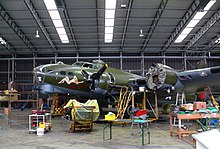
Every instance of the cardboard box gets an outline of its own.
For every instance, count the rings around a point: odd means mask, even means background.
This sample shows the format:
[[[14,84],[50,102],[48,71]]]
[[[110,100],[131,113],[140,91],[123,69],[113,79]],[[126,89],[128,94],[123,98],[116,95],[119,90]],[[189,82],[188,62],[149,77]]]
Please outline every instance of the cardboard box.
[[[40,136],[44,135],[44,130],[45,132],[44,128],[37,128],[37,135]]]
[[[193,110],[201,110],[202,108],[202,110],[206,109],[206,102],[194,102],[193,105]]]
[[[185,104],[181,105],[181,107],[182,109],[192,111],[193,109],[193,104],[189,103],[187,104]]]

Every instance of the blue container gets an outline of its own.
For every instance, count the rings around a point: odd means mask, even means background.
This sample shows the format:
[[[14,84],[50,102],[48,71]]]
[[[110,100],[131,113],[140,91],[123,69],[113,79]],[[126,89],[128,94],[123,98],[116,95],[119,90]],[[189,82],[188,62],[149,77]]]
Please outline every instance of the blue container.
[[[214,119],[210,120],[210,126],[218,126],[219,120],[217,119]]]

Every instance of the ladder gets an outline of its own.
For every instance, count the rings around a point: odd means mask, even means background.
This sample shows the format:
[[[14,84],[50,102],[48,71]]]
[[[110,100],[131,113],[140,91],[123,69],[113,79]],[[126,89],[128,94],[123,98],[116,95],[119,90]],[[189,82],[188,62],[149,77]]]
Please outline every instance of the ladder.
[[[186,103],[185,93],[183,92],[177,92],[176,97],[175,107],[176,106],[181,106],[181,105]],[[175,116],[173,119],[173,124],[172,125],[174,126],[178,126],[178,120]]]
[[[205,89],[206,92],[209,91],[211,97],[211,101],[214,107],[219,110],[219,105],[215,98],[214,97],[209,86],[208,85]]]
[[[133,93],[133,88],[130,92],[128,89],[127,87],[124,93],[121,89],[120,94],[120,96],[118,101],[117,110],[117,114],[116,118],[121,119],[123,119],[125,112],[129,104],[133,97],[134,96],[132,96],[134,92]]]
[[[176,103],[175,104],[176,106],[181,105],[186,103],[185,93],[183,92],[178,92],[176,96]]]

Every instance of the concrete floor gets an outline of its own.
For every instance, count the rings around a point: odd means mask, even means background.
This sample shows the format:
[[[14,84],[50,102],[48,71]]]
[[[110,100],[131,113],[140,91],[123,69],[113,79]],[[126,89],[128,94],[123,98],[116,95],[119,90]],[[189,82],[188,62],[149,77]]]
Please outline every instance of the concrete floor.
[[[139,148],[162,149],[189,149],[193,148],[191,138],[181,140],[176,136],[170,138],[169,131],[169,121],[161,123],[159,122],[150,124],[151,134],[151,144],[144,146],[141,145],[141,138],[138,134],[138,130],[134,130],[135,135],[131,136],[130,133],[130,125],[128,124],[124,127],[114,124],[112,128],[113,128],[113,139],[111,140],[103,141],[103,135],[102,137],[103,129],[103,124],[94,124],[92,132],[87,132],[69,133],[70,122],[62,120],[58,117],[52,118],[52,130],[46,133],[42,136],[38,136],[34,133],[29,134],[28,125],[22,125],[16,124],[11,128],[7,125],[7,121],[4,117],[0,117],[0,124],[1,128],[0,133],[0,148],[15,149],[62,149],[62,148],[69,149],[75,149],[73,148],[82,149],[128,149]],[[108,135],[106,132],[106,137]],[[144,137],[147,138],[147,136]]]

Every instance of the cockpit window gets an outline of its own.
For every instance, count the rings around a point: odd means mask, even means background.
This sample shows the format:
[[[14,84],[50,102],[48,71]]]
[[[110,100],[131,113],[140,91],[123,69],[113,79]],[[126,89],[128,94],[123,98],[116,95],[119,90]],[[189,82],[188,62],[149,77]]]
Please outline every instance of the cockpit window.
[[[109,73],[110,79],[110,83],[114,83],[113,84],[115,83],[115,78],[113,74],[111,73]]]
[[[192,76],[190,75],[187,76],[189,77],[187,78],[192,79]]]
[[[79,62],[75,62],[74,64],[71,65],[73,66],[82,67],[89,68],[98,69],[99,68],[95,63],[95,65],[91,63],[85,62],[81,62],[83,61]]]
[[[98,69],[100,67],[97,65],[93,65],[93,69]]]
[[[88,63],[86,63],[82,66],[84,67],[91,68],[93,68],[93,65]]]
[[[60,71],[60,75],[66,75],[66,72],[64,71]]]
[[[84,63],[85,62],[74,62],[76,63],[72,64],[73,66],[77,66],[81,67]]]
[[[42,71],[44,74],[46,72],[46,68],[43,68]]]
[[[52,74],[54,72],[52,70],[48,70],[47,72],[48,74]]]

